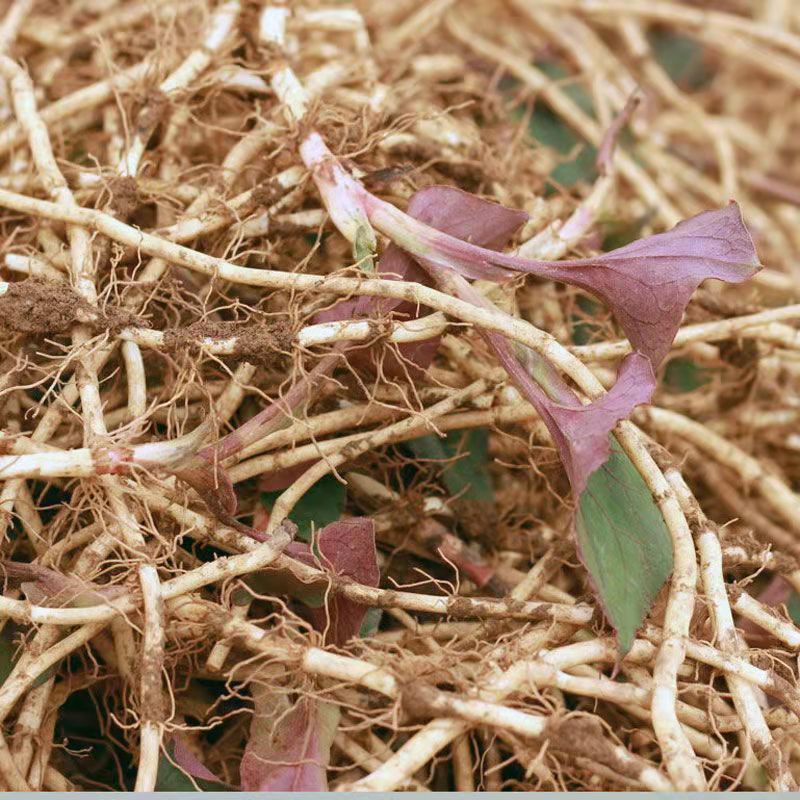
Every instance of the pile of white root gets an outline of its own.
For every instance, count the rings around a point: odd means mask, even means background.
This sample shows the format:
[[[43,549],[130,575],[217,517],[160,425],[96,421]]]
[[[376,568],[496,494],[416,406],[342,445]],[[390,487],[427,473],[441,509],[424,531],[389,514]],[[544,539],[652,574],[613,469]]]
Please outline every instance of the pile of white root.
[[[0,788],[13,791],[237,789],[456,790],[796,790],[800,772],[799,630],[791,615],[800,576],[800,179],[795,140],[800,118],[800,7],[791,0],[696,2],[671,0],[358,0],[354,3],[244,0],[5,0],[0,12]],[[652,396],[614,434],[647,486],[668,531],[674,568],[625,657],[575,544],[571,488],[548,426],[508,377],[485,340],[488,334],[545,358],[586,402],[604,397],[631,346],[609,313],[577,288],[540,277],[471,284],[488,302],[474,305],[417,271],[387,277],[389,238],[353,199],[360,191],[403,210],[416,190],[444,184],[528,213],[511,244],[522,257],[551,261],[595,255],[737,200],[764,269],[737,286],[708,280],[692,296]]]

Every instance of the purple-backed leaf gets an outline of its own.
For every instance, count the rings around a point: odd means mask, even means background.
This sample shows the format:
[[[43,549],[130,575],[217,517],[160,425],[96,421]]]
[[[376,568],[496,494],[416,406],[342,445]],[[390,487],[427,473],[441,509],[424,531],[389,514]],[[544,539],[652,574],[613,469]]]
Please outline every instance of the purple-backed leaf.
[[[615,384],[607,394],[586,406],[582,405],[557,371],[538,353],[519,345],[513,345],[502,335],[482,329],[482,334],[522,393],[537,409],[552,435],[572,485],[577,505],[575,532],[579,551],[604,611],[617,632],[622,654],[630,649],[637,630],[672,569],[671,539],[649,489],[626,454],[620,449],[611,432],[618,421],[628,416],[637,404],[648,402],[655,386],[655,379],[649,357],[635,352],[623,361]],[[488,306],[489,302],[459,274],[439,269],[436,274],[442,288],[478,306]]]
[[[334,577],[374,587],[379,585],[380,579],[375,542],[374,520],[364,517],[340,520],[326,525],[317,535],[312,546],[301,542],[291,542],[285,549],[285,554],[307,566],[319,568]],[[316,630],[325,633],[325,643],[341,646],[359,633],[367,608],[348,599],[335,591],[331,592],[329,579],[321,574],[306,584],[290,571],[268,571],[271,590],[286,593],[302,601],[308,608],[308,615]]]
[[[379,585],[380,579],[375,542],[375,527],[373,519],[363,517],[343,520],[329,524],[319,534],[316,542],[321,565],[335,577],[349,579],[358,583],[374,587]],[[325,632],[326,643],[341,646],[359,633],[367,608],[335,592],[326,596],[325,607],[312,609],[311,616],[316,628]]]
[[[412,196],[407,209],[408,216],[432,228],[464,241],[486,248],[499,249],[506,245],[513,234],[528,218],[528,213],[485,200],[453,187],[434,186],[417,192]],[[416,319],[431,311],[410,302],[389,298],[361,297],[343,301],[316,315],[315,322],[335,321],[392,312],[406,319]],[[428,273],[408,252],[392,242],[386,249],[378,264],[378,272],[381,278],[431,285],[432,281]],[[431,363],[439,346],[441,336],[421,341],[398,345],[399,353],[406,366],[410,365],[424,371]],[[402,376],[405,372],[404,365],[391,357],[382,364],[383,372],[391,377]],[[361,363],[357,357],[354,363]]]
[[[253,687],[255,707],[248,740],[240,766],[241,789],[246,792],[290,791],[307,792],[322,792],[328,790],[327,775],[331,746],[339,721],[339,707],[303,696],[291,707],[285,696],[267,688]]]
[[[208,508],[222,523],[256,538],[260,538],[257,531],[239,522],[235,517],[238,501],[233,485],[221,462],[240,452],[245,447],[263,438],[286,423],[298,407],[304,403],[318,384],[333,371],[339,357],[340,350],[338,345],[332,353],[321,360],[311,371],[295,382],[285,395],[274,401],[236,429],[217,441],[201,449],[170,470],[175,476],[196,490]]]
[[[480,198],[456,188],[445,186],[432,186],[415,193],[408,205],[408,214],[421,222],[460,240],[493,250],[498,250],[506,245],[511,237],[529,217],[526,212],[509,208],[497,203]]]
[[[705,279],[712,278],[731,283],[740,283],[752,277],[760,267],[752,240],[743,222],[738,205],[732,202],[723,209],[704,212],[680,223],[670,231],[645,238],[593,259],[585,259],[559,263],[551,275],[587,290],[604,301],[619,322],[635,349],[649,356],[655,368],[659,365],[669,350],[692,294]]]
[[[197,779],[221,783],[220,779],[204,765],[179,735],[173,735],[172,740],[173,753],[172,751],[174,763],[187,774]]]
[[[537,410],[552,436],[569,478],[575,497],[579,497],[592,473],[606,462],[610,453],[608,436],[618,422],[629,417],[636,406],[649,402],[656,385],[650,360],[640,353],[632,353],[623,360],[615,383],[608,392],[588,405],[583,405],[573,396],[571,403],[562,394],[560,403],[553,401],[533,379],[520,361],[514,354],[507,340],[499,335],[486,332],[484,334],[506,370],[522,393]]]
[[[555,262],[538,261],[496,252],[444,233],[407,216],[388,204],[369,196],[367,202],[373,223],[432,272],[451,270],[466,278],[504,280],[521,272],[576,285],[603,300],[618,320],[635,349],[650,357],[655,369],[668,352],[692,293],[705,279],[713,278],[732,283],[742,282],[753,276],[760,267],[752,240],[743,222],[738,205],[734,201],[722,209],[704,212],[682,222],[667,232],[654,235],[596,257]],[[424,190],[430,203],[458,200],[458,190],[436,186]]]
[[[258,484],[259,490],[266,492],[279,492],[289,487],[316,462],[308,461],[297,465],[280,469],[274,472],[264,474],[260,476]]]

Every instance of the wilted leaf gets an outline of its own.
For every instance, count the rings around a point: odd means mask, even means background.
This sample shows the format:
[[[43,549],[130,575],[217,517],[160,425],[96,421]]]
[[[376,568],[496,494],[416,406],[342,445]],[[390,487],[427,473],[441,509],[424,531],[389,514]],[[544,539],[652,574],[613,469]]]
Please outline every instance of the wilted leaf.
[[[277,695],[269,689],[253,687],[255,707],[248,741],[240,766],[241,788],[247,792],[287,791],[318,792],[328,791],[327,770],[330,758],[330,749],[338,725],[340,713],[338,707],[302,696],[291,708],[285,695]]]
[[[318,481],[302,496],[289,515],[289,519],[298,526],[298,538],[306,542],[311,540],[312,530],[320,530],[326,525],[339,519],[344,509],[346,498],[346,486],[332,475],[326,475]],[[278,491],[261,492],[261,502],[270,510],[282,492]]]
[[[176,477],[195,490],[215,517],[225,524],[238,530],[247,530],[234,516],[238,507],[238,500],[232,483],[227,473],[219,464],[208,461],[200,456],[196,456],[192,461],[173,472]]]
[[[607,462],[590,476],[585,490],[580,495],[575,523],[580,555],[589,573],[606,615],[617,631],[621,653],[626,653],[630,649],[637,631],[673,568],[671,537],[652,495],[640,474],[612,436],[611,454]]]
[[[125,593],[125,588],[118,586],[104,586],[70,576],[34,563],[10,561],[1,561],[0,566],[0,576],[19,585],[29,601],[35,604],[56,607],[70,606],[75,607],[86,607],[104,604]]]

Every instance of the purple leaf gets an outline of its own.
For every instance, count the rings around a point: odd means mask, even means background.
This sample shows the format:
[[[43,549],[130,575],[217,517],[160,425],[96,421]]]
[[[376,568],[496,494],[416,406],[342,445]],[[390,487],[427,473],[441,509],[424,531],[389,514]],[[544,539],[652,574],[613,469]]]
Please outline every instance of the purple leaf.
[[[513,234],[528,218],[527,213],[484,200],[461,190],[449,187],[432,187],[414,194],[409,203],[407,212],[410,217],[458,239],[493,249],[505,246]],[[389,298],[360,297],[341,302],[317,315],[314,321],[323,322],[394,313],[406,319],[415,319],[430,313],[430,309],[410,302]],[[387,248],[378,265],[378,272],[381,278],[432,285],[431,278],[412,256],[392,242]],[[425,371],[431,363],[439,346],[441,336],[426,340],[399,345],[398,350],[406,363]],[[402,377],[405,373],[404,366],[393,357],[383,362],[383,372],[391,377]]]
[[[260,476],[258,486],[260,491],[271,492],[280,491],[289,487],[316,462],[311,461],[307,461],[291,467],[287,467],[270,473],[266,473]]]
[[[0,579],[6,579],[9,583],[18,584],[22,589],[30,603],[52,607],[87,607],[105,604],[127,592],[124,587],[115,585],[107,586],[80,579],[34,563],[19,562],[9,560],[0,562]]]
[[[319,792],[327,791],[327,769],[330,757],[330,749],[338,725],[339,715],[338,707],[303,696],[291,708],[285,696],[267,688],[253,686],[255,707],[249,737],[240,766],[241,789],[248,792],[287,791]]]
[[[514,353],[505,337],[489,332],[483,332],[499,359],[522,393],[537,410],[552,435],[569,478],[575,497],[579,497],[592,473],[606,462],[610,453],[609,434],[620,420],[626,419],[637,405],[649,402],[656,385],[650,360],[640,353],[632,353],[623,360],[615,383],[606,394],[588,405],[583,405],[572,395],[571,401],[564,391],[559,394],[559,402],[553,401],[533,379]]]
[[[436,230],[408,217],[383,201],[368,195],[367,201],[373,223],[434,273],[452,269],[465,278],[504,280],[522,272],[579,286],[604,301],[620,323],[634,348],[650,358],[656,368],[669,349],[692,293],[707,277],[737,283],[747,280],[760,268],[752,240],[743,222],[738,205],[733,202],[723,209],[704,212],[682,222],[670,231],[648,237],[616,250],[591,258],[555,262],[535,261],[493,251]],[[435,186],[418,192],[426,196],[418,202],[450,208],[462,193],[449,187]]]
[[[335,577],[348,579],[364,585],[377,587],[381,579],[377,561],[374,520],[364,517],[336,521],[328,525],[320,531],[316,543],[322,567]],[[341,646],[359,633],[367,608],[334,592],[326,595],[325,607],[311,609],[311,617],[316,629],[325,632],[326,643]],[[286,551],[294,557],[308,564],[314,564],[311,548],[294,542],[295,548]]]
[[[529,218],[527,212],[509,208],[481,198],[453,187],[433,186],[416,192],[409,203],[408,215],[457,239],[494,250],[504,247],[514,233]]]
[[[193,777],[203,780],[221,783],[220,779],[201,762],[179,735],[172,736],[173,754],[173,759],[176,765],[181,768],[184,772]]]
[[[723,209],[704,212],[680,223],[670,231],[645,238],[598,257],[558,263],[549,273],[553,277],[583,288],[603,300],[616,317],[635,349],[650,357],[655,368],[659,365],[670,348],[692,294],[705,279],[714,278],[731,283],[740,283],[753,276],[759,269],[757,255],[737,204],[731,203]],[[538,269],[537,274],[547,275],[549,271]]]

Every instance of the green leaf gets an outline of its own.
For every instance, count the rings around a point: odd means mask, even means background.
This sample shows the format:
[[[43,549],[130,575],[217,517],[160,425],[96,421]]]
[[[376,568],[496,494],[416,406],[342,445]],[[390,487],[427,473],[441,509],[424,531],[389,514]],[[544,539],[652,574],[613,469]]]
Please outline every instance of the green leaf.
[[[0,685],[2,685],[11,673],[16,662],[16,648],[13,643],[12,638],[12,633],[7,623],[0,634]]]
[[[8,624],[7,624],[0,633],[0,686],[4,683],[11,673],[18,659],[17,647],[13,644],[13,634]],[[54,664],[49,667],[33,681],[32,688],[37,688],[42,685],[54,675],[55,675],[58,669],[59,664]]]
[[[461,500],[469,500],[490,503],[494,503],[494,492],[488,467],[488,431],[484,429],[472,429],[467,431],[453,431],[443,438],[432,434],[409,441],[408,445],[417,458],[433,461],[447,462],[442,472],[442,480],[450,495],[456,496]]]
[[[666,366],[664,376],[664,384],[674,391],[682,393],[690,392],[710,382],[709,370],[699,366],[691,360],[679,357],[670,360]]]
[[[311,487],[296,504],[289,517],[298,527],[298,538],[310,543],[312,530],[319,530],[326,525],[339,519],[345,507],[346,487],[332,475],[326,475]],[[271,509],[282,491],[261,492],[261,499],[266,508]]]
[[[161,792],[193,792],[198,791],[191,779],[182,771],[177,766],[173,765],[163,752],[160,757],[155,789]]]
[[[669,75],[675,83],[682,87],[695,90],[701,88],[709,83],[713,74],[704,61],[705,50],[702,44],[695,39],[684,34],[661,30],[651,35],[650,40],[656,60]]]
[[[554,168],[550,176],[553,182],[563,187],[568,188],[582,181],[590,180],[596,175],[595,164],[597,149],[585,142],[555,113],[543,102],[537,102],[528,122],[528,130],[532,139],[539,144],[553,149],[564,156],[570,157]],[[553,61],[545,61],[536,63],[537,68],[553,80],[562,81],[561,89],[569,97],[587,114],[594,117],[594,111],[591,96],[578,81],[565,81],[571,75],[563,65]],[[525,114],[524,108],[515,108],[512,113],[515,118],[522,119]],[[551,185],[547,185],[545,194],[551,193],[555,188]]]
[[[589,573],[606,615],[616,630],[622,656],[629,651],[638,630],[673,568],[671,537],[661,514],[645,482],[616,440],[611,436],[611,457],[602,468],[594,472],[579,500],[576,524],[579,551]]]
[[[159,760],[155,790],[159,792],[176,792],[219,791],[228,787],[220,782],[197,778],[192,778],[169,759],[162,750]],[[167,744],[171,751],[173,750],[173,745]]]
[[[800,624],[800,596],[796,591],[792,591],[787,603],[787,609],[791,619],[796,624]]]
[[[353,243],[353,254],[355,262],[365,271],[374,272],[374,263],[373,259],[375,244],[375,233],[366,225],[360,225],[357,230],[355,240]]]
[[[374,636],[378,631],[383,614],[383,609],[373,607],[368,609],[365,614],[359,633],[360,638],[368,638]]]

